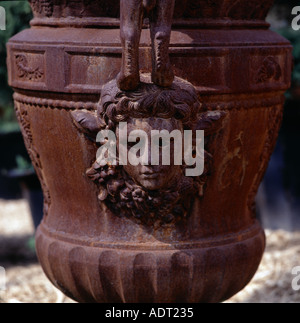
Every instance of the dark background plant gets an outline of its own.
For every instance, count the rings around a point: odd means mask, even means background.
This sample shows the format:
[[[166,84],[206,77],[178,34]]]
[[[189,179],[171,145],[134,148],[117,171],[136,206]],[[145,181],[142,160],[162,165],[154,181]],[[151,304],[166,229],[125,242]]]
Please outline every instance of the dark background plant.
[[[25,148],[24,142],[17,122],[13,106],[12,91],[7,82],[6,51],[6,45],[9,39],[17,33],[24,29],[29,27],[29,22],[32,17],[31,7],[27,1],[0,1],[0,6],[6,9],[6,30],[0,30],[0,149],[1,153],[0,164],[0,198],[11,199],[22,197],[22,193],[19,180],[16,176],[12,177],[10,172],[17,169],[20,175],[28,173],[28,169],[24,169],[24,162],[25,160],[29,169],[30,160]]]
[[[5,8],[6,12],[6,31],[0,31],[0,131],[5,132],[18,129],[13,108],[12,89],[8,86],[7,79],[6,56],[6,44],[11,37],[22,30],[29,27],[29,22],[32,18],[32,14],[30,6],[27,1],[0,1],[0,5]]]

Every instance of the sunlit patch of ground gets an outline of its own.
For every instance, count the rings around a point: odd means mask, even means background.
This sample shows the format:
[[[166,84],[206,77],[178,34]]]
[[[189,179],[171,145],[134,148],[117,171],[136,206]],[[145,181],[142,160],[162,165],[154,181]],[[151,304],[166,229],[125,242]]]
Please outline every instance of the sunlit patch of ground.
[[[295,283],[300,286],[300,279],[298,280],[296,276],[292,274],[292,269],[297,266],[300,266],[300,232],[292,233],[278,230],[274,231],[266,230],[267,242],[267,248],[260,266],[259,269],[251,282],[245,289],[230,300],[229,302],[268,303],[300,303],[300,291],[294,291],[292,287],[292,282],[295,278]]]

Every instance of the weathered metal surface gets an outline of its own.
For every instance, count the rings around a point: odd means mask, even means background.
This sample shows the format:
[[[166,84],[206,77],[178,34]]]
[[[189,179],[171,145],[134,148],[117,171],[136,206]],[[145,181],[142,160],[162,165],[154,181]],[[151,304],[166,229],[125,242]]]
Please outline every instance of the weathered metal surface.
[[[175,4],[175,0],[120,0],[120,29],[121,41],[123,50],[121,70],[117,78],[118,87],[125,91],[136,90],[140,84],[139,71],[139,45],[145,16],[149,17],[152,47],[152,82],[158,86],[167,87],[171,86],[174,80],[174,74],[170,63],[168,50],[169,46],[174,9]]]
[[[172,221],[155,226],[152,222],[137,221],[132,215],[118,217],[105,198],[99,202],[99,185],[90,179],[98,175],[94,166],[97,146],[74,126],[74,117],[81,113],[95,115],[102,87],[117,76],[122,67],[122,50],[119,27],[119,1],[91,1],[36,1],[31,1],[35,15],[31,29],[22,32],[11,39],[8,45],[9,82],[15,90],[15,103],[26,144],[42,184],[45,197],[45,216],[37,234],[37,248],[39,259],[49,279],[67,295],[79,301],[114,302],[217,302],[227,299],[244,287],[254,274],[260,262],[265,244],[263,231],[255,218],[254,199],[274,146],[281,121],[285,90],[289,87],[292,67],[290,43],[270,30],[264,20],[272,1],[219,0],[213,1],[176,1],[173,26],[170,42],[170,61],[176,77],[186,80],[194,86],[201,104],[194,118],[198,123],[213,112],[221,117],[212,131],[206,130],[210,138],[205,148],[210,157],[209,172],[199,179],[199,194],[188,194],[191,203],[184,220]],[[141,34],[139,54],[139,68],[144,73],[152,73],[151,37],[148,30],[144,29]],[[164,180],[156,185],[163,188]]]

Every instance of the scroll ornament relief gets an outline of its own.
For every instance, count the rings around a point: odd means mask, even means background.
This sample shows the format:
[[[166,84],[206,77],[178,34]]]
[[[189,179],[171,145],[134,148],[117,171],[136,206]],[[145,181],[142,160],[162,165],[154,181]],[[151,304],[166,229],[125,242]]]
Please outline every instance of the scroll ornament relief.
[[[27,58],[26,55],[22,54],[18,54],[16,55],[15,56],[15,61],[17,69],[17,74],[19,78],[24,79],[30,81],[36,81],[40,80],[43,76],[44,72],[39,66],[34,68],[29,66],[29,63]]]
[[[266,130],[266,133],[264,146],[263,151],[260,157],[260,166],[258,171],[254,179],[251,189],[249,193],[247,204],[249,209],[252,213],[254,218],[256,215],[256,205],[255,198],[258,192],[259,186],[263,179],[265,173],[273,151],[275,148],[277,137],[278,132],[279,132],[282,121],[283,115],[282,106],[280,105],[272,108],[273,112],[269,114],[268,127]]]
[[[30,3],[33,11],[34,13],[43,14],[48,17],[51,17],[53,14],[53,0],[29,0]]]
[[[277,59],[271,56],[265,58],[255,77],[255,80],[256,84],[264,83],[268,81],[274,80],[276,81],[280,80],[280,79],[282,75],[282,71],[279,63]]]
[[[37,175],[40,181],[43,190],[44,198],[44,215],[47,216],[49,212],[49,210],[51,203],[51,199],[50,192],[46,183],[43,173],[43,169],[41,161],[39,154],[34,146],[33,136],[32,132],[28,113],[28,109],[31,108],[29,104],[25,105],[17,100],[15,98],[15,107],[16,115],[18,119],[24,139],[27,150],[31,159]]]
[[[233,186],[242,187],[245,178],[246,172],[247,167],[249,163],[246,158],[244,150],[245,145],[244,144],[244,138],[245,134],[242,130],[236,137],[234,141],[235,146],[233,150],[229,151],[225,148],[226,156],[221,164],[220,168],[221,172],[220,173],[218,187],[219,191],[223,191],[228,188]]]

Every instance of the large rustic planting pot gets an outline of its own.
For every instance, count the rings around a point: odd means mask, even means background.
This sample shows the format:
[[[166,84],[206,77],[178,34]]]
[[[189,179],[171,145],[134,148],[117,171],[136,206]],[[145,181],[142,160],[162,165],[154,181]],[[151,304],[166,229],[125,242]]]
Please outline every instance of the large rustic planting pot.
[[[98,199],[99,187],[85,173],[94,164],[97,146],[76,128],[71,112],[96,110],[102,88],[106,83],[115,78],[120,70],[122,53],[119,34],[119,0],[85,1],[31,0],[34,17],[31,28],[13,37],[8,44],[9,81],[15,92],[15,106],[26,144],[44,190],[44,219],[38,230],[36,240],[39,260],[49,279],[67,295],[80,302],[219,302],[227,299],[245,287],[258,268],[265,246],[264,232],[255,217],[255,197],[273,149],[281,122],[285,91],[289,88],[292,65],[290,44],[280,36],[271,31],[264,19],[273,1],[247,0],[210,0],[176,1],[175,13],[170,46],[171,61],[176,76],[193,84],[202,104],[198,116],[199,121],[204,113],[217,111],[222,118],[217,129],[208,132],[206,147],[209,157],[209,171],[199,179],[201,191],[193,195],[191,206],[183,221],[166,220],[159,225],[120,215]],[[151,72],[151,51],[149,31],[145,28],[141,34],[140,63],[142,72]]]

